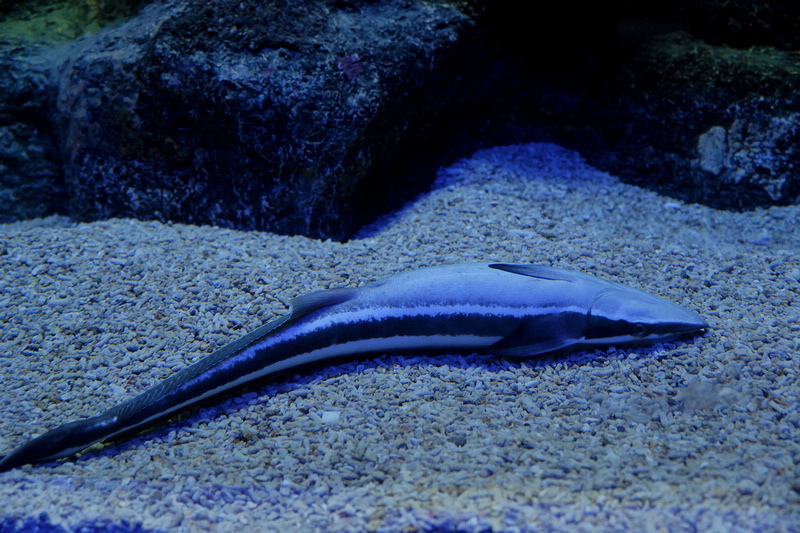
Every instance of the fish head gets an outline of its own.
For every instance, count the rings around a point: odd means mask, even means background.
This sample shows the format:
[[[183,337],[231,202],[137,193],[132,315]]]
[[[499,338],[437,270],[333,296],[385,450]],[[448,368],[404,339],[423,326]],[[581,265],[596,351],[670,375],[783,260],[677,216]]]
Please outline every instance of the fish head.
[[[696,333],[709,327],[708,323],[696,313],[666,299],[614,283],[613,287],[605,287],[596,293],[587,316],[587,323],[584,340],[580,344],[600,344],[649,343],[667,340]]]

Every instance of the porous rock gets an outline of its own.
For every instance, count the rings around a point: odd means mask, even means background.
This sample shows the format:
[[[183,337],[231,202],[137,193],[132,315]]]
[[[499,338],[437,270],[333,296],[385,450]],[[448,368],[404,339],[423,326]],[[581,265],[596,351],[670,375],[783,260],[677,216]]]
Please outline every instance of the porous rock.
[[[150,4],[137,18],[113,31],[102,32],[63,67],[58,105],[59,131],[65,164],[64,173],[71,192],[71,214],[82,219],[128,216],[340,238],[355,224],[376,212],[379,201],[368,204],[357,201],[378,170],[412,149],[402,146],[416,143],[414,131],[424,140],[434,116],[455,103],[429,98],[433,87],[443,81],[436,74],[449,59],[448,51],[471,21],[451,4],[382,2],[357,4],[310,0],[302,2],[222,0],[211,3],[192,0]]]

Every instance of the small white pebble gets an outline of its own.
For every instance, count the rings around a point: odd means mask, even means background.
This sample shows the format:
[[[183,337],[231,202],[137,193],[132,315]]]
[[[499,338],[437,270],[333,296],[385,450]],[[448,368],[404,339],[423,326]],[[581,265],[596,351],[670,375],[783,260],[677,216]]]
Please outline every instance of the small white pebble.
[[[322,411],[321,414],[321,421],[324,423],[331,423],[336,422],[340,419],[341,411]]]

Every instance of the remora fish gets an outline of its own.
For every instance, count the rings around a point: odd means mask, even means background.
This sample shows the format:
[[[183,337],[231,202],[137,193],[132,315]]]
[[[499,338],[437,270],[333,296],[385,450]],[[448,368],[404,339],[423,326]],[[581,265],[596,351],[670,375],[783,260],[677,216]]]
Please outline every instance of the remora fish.
[[[251,381],[287,369],[347,355],[425,350],[489,353],[504,356],[533,356],[562,348],[664,340],[705,329],[709,325],[695,313],[659,297],[588,275],[544,266],[483,263],[441,266],[395,275],[357,289],[347,288],[316,292],[292,300],[289,313],[240,338],[131,399],[91,418],[67,423],[25,443],[0,460],[0,472],[24,465],[70,456],[95,443],[142,428],[199,401]]]

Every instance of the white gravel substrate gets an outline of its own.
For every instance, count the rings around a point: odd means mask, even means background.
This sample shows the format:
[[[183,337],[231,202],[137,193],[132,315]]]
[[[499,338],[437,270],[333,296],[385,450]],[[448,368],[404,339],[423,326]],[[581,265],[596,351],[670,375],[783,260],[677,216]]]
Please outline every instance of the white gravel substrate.
[[[133,395],[284,311],[283,301],[311,290],[364,283],[390,273],[441,263],[490,260],[549,264],[588,272],[658,294],[698,311],[714,328],[702,338],[645,348],[600,350],[535,361],[474,356],[381,356],[298,373],[200,410],[185,419],[117,445],[93,450],[74,460],[18,469],[0,475],[0,515],[7,527],[36,517],[67,529],[87,524],[123,524],[168,531],[538,531],[543,530],[800,531],[800,362],[799,345],[800,206],[731,214],[681,202],[625,184],[586,165],[575,153],[553,145],[533,144],[486,150],[443,170],[433,190],[347,244],[204,227],[121,220],[73,225],[61,218],[0,226],[0,408],[0,453],[60,423],[97,413]]]

